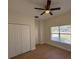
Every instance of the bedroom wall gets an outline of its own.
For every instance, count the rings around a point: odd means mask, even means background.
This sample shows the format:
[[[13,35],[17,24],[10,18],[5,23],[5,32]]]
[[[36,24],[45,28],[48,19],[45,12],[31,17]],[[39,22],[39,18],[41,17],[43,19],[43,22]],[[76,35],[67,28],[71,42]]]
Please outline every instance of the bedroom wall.
[[[35,20],[35,25],[36,37],[35,35],[36,44],[43,44],[44,42],[44,22],[43,21]]]
[[[56,42],[50,40],[50,27],[54,26],[63,25],[70,25],[71,23],[71,15],[70,10],[69,12],[62,14],[63,15],[53,17],[49,19],[45,20],[44,25],[44,35],[45,39],[44,39],[46,43],[50,44],[51,45],[59,47],[65,49],[69,51],[71,50],[70,45],[65,44]]]
[[[42,19],[40,22],[40,44],[41,44],[45,43],[44,38],[45,38],[44,35],[44,21]]]
[[[35,38],[36,44],[39,44],[40,42],[40,22],[37,20],[35,20]]]

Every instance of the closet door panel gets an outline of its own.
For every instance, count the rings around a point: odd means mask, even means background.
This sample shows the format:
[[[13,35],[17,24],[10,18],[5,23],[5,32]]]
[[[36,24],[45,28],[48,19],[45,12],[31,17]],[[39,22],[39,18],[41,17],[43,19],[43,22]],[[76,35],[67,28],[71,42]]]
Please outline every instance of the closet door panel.
[[[9,32],[8,37],[9,37],[8,41],[9,47],[8,46],[9,50],[9,58],[16,56],[15,49],[15,30],[13,30],[15,27],[13,25],[9,24],[9,29],[8,30]]]
[[[21,26],[23,27],[22,30],[22,53],[24,53],[28,51],[30,51],[30,30],[29,26]]]
[[[21,50],[22,52],[22,43],[21,36],[21,32],[20,25],[15,25],[15,45],[16,43],[15,48],[16,55],[18,55],[22,53]]]

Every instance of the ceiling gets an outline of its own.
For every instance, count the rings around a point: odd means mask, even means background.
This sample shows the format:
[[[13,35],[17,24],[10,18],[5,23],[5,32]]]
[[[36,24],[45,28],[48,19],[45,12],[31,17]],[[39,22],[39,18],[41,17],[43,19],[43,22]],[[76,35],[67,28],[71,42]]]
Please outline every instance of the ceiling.
[[[12,18],[18,17],[16,18],[23,17],[30,17],[34,18],[34,16],[39,16],[39,19],[46,19],[59,15],[63,13],[67,13],[65,12],[70,11],[71,7],[71,0],[50,0],[52,1],[51,5],[52,9],[54,7],[61,7],[61,10],[56,11],[52,11],[53,15],[52,16],[48,14],[40,15],[43,11],[33,9],[36,7],[39,7],[44,8],[47,2],[47,0],[9,0],[9,16]]]

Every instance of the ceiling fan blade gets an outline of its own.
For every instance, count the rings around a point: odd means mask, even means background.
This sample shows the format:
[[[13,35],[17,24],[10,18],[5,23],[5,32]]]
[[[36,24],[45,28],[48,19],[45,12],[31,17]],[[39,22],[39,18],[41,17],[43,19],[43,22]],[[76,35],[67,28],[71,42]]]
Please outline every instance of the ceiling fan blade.
[[[44,11],[44,12],[40,14],[42,15],[46,12]]]
[[[47,0],[46,10],[47,8],[47,10],[50,9],[51,1],[52,0]]]
[[[57,8],[52,8],[49,10],[60,10],[62,8],[59,7]]]
[[[46,9],[40,8],[33,8],[36,9],[40,10],[44,10]]]
[[[50,12],[49,13],[50,15],[54,15]]]

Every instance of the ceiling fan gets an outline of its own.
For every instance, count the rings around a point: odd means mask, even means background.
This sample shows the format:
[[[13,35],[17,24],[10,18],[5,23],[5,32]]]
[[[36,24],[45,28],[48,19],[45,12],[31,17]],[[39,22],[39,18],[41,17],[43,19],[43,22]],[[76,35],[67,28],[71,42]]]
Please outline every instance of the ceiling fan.
[[[51,0],[47,0],[47,6],[46,4],[45,8],[36,8],[34,9],[40,10],[44,10],[44,12],[39,15],[42,15],[46,13],[52,15],[53,15],[51,11],[56,10],[60,10],[61,8],[60,7],[54,8],[50,8],[51,2]]]

